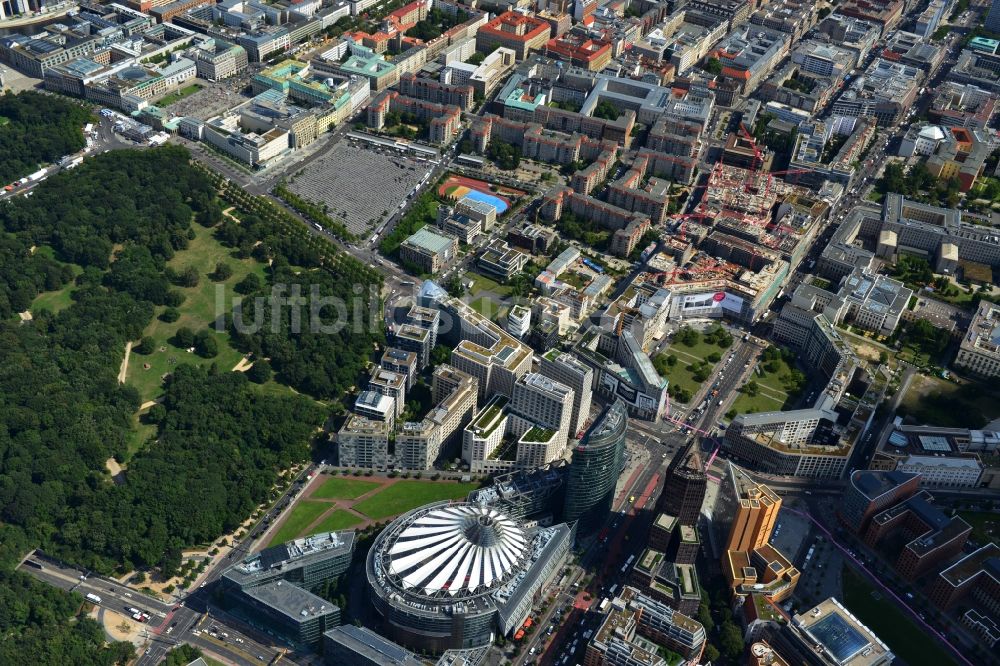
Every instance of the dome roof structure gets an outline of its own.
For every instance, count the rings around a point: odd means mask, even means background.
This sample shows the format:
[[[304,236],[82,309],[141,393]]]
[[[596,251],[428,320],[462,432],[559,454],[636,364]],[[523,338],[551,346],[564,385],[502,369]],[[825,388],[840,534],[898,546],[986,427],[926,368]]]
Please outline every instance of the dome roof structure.
[[[516,521],[492,508],[469,504],[438,506],[416,517],[398,534],[387,550],[389,571],[403,587],[424,595],[468,595],[486,591],[505,581],[519,570],[528,553],[529,538]]]

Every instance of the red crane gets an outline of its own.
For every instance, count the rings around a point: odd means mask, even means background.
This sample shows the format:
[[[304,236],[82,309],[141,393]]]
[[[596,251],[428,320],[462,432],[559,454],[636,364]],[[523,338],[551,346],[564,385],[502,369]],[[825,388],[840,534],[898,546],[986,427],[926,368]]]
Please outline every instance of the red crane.
[[[679,230],[679,238],[683,243],[685,240],[685,231],[687,219],[696,218],[712,218],[715,216],[705,213],[691,213],[687,214],[676,214],[668,216],[673,219],[678,219],[682,220]]]
[[[764,159],[754,139],[741,120],[739,127],[741,133],[750,145],[754,153],[754,161],[751,168],[748,173],[746,181],[744,183],[744,191],[750,192],[752,179],[757,173],[758,169],[763,168]]]

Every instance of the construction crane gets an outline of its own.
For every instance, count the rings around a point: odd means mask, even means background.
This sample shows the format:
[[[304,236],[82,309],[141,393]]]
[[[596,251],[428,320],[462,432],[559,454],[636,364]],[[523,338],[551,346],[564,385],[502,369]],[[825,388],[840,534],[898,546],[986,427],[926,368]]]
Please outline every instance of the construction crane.
[[[682,220],[679,230],[679,237],[682,242],[685,242],[685,232],[687,220],[693,218],[712,218],[715,216],[705,213],[691,213],[687,214],[676,214],[668,216],[672,219],[678,219]]]
[[[757,175],[758,169],[763,168],[764,160],[762,154],[758,147],[756,142],[741,120],[739,127],[741,133],[750,145],[754,153],[754,161],[750,169],[744,182],[744,192],[751,192],[751,185],[753,178]]]
[[[778,176],[783,176],[793,174],[811,173],[815,171],[814,169],[802,168],[796,168],[782,171],[772,172],[768,173],[768,178],[766,186],[766,194],[769,194],[773,179]]]

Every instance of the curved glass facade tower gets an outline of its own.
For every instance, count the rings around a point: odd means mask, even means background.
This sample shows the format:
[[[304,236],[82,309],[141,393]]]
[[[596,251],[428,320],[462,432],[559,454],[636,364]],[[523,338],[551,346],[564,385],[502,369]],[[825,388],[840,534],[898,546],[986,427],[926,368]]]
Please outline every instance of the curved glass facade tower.
[[[577,534],[586,535],[605,521],[611,510],[615,488],[623,465],[628,417],[626,406],[622,400],[618,400],[604,412],[574,450],[569,468],[564,515],[564,521],[578,521]]]

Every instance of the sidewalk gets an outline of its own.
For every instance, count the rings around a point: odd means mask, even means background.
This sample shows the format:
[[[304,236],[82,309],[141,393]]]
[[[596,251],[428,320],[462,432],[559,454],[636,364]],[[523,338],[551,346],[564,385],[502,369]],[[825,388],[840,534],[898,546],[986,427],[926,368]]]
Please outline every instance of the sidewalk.
[[[10,29],[42,22],[61,17],[78,8],[77,3],[72,2],[52,11],[48,11],[40,14],[23,15],[19,17],[10,19],[0,20],[0,29]]]

